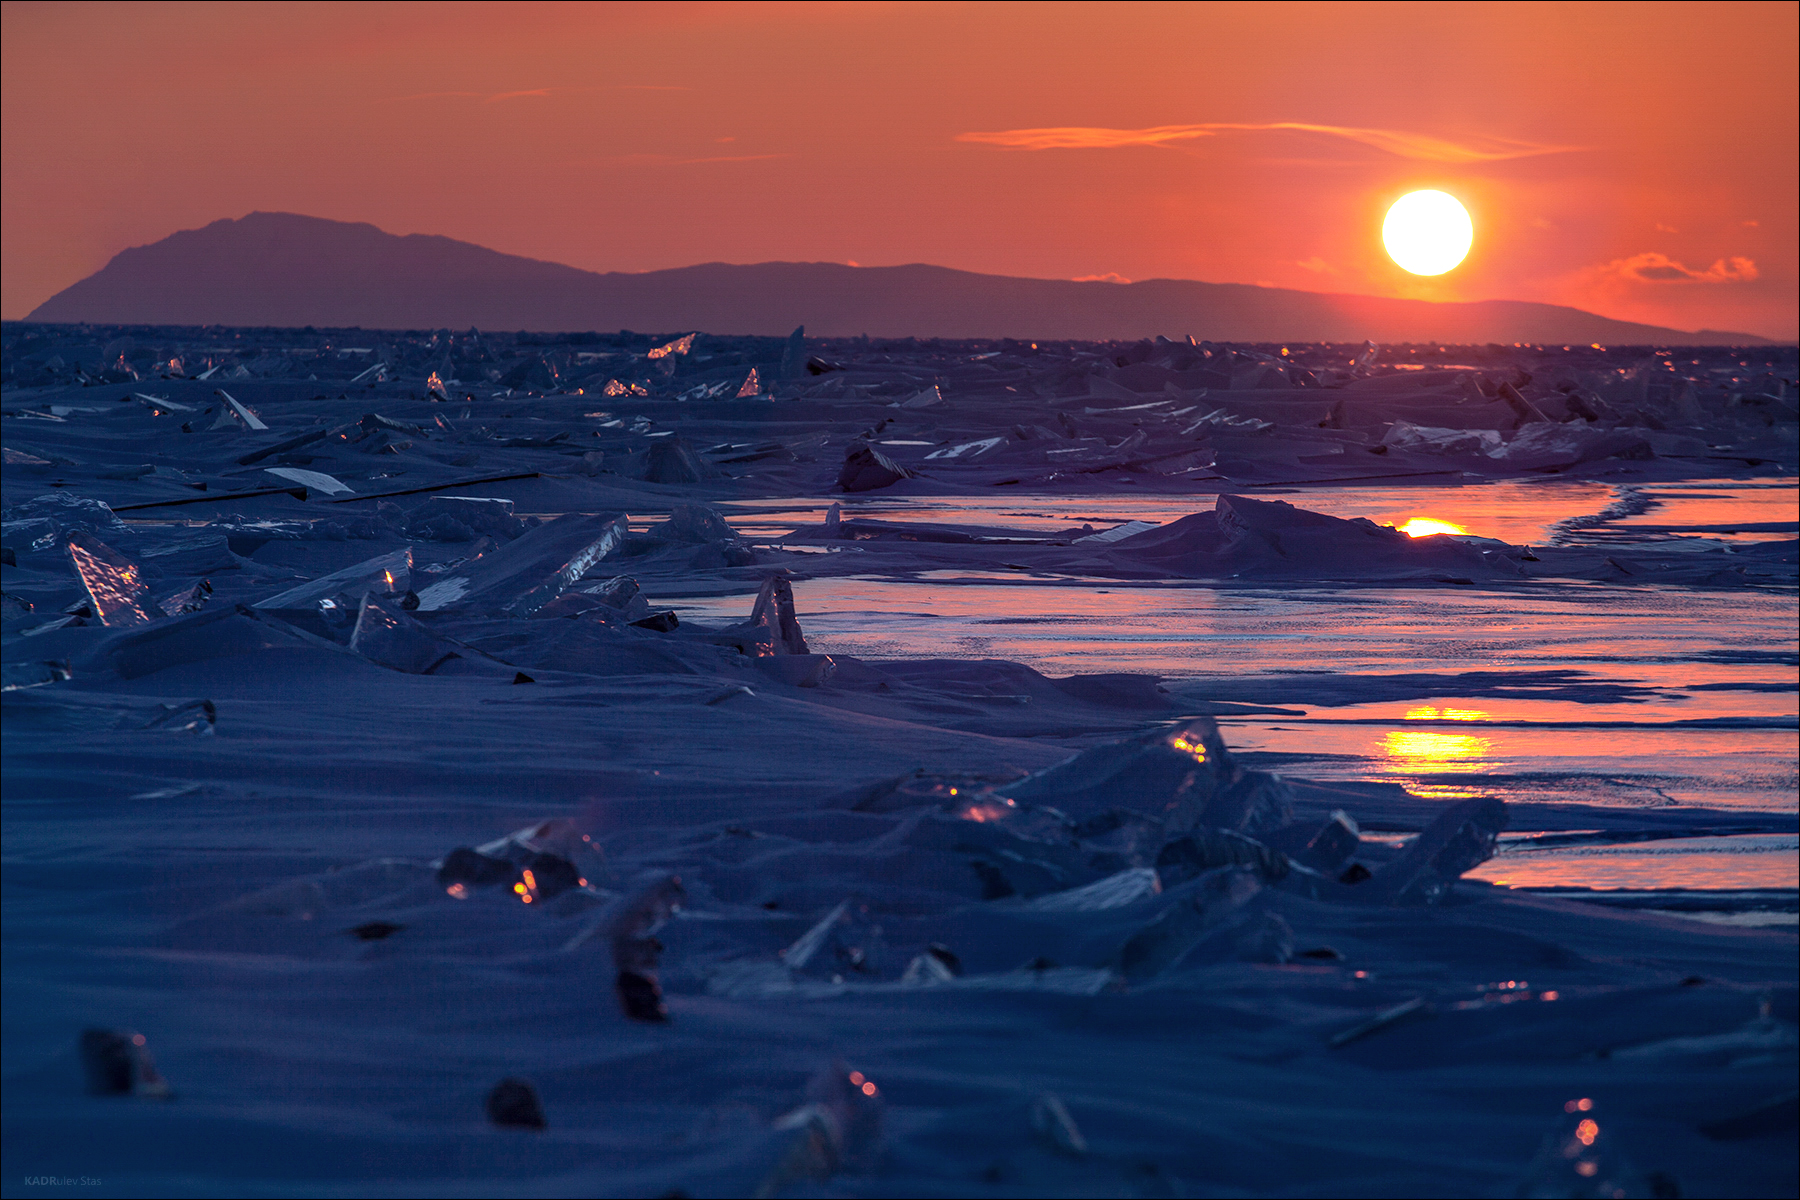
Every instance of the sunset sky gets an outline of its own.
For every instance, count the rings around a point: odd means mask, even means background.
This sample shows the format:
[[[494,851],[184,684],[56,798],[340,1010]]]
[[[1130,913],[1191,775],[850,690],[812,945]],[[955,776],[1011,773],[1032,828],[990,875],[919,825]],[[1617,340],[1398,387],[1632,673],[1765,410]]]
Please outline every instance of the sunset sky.
[[[1034,278],[1184,278],[1435,299],[1522,299],[1564,303],[1631,320],[1795,338],[1798,312],[1796,4],[634,5],[5,5],[3,33],[3,316],[14,320],[127,247],[254,210],[290,211],[454,238],[589,269],[638,271],[710,261],[822,260],[874,265],[920,262]],[[1436,280],[1405,275],[1381,250],[1381,217],[1394,198],[1421,186],[1452,192],[1471,210],[1477,232],[1466,263]]]

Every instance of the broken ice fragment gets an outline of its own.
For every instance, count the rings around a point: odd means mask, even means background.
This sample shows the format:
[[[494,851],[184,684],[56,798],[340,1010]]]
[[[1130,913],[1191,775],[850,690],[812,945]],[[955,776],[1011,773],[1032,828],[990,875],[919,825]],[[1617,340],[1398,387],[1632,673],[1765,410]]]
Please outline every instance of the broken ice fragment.
[[[925,454],[925,459],[973,459],[1002,444],[1005,439],[1001,437],[994,437],[946,447]]]
[[[491,1123],[504,1128],[525,1128],[542,1130],[547,1127],[547,1121],[537,1091],[529,1081],[514,1076],[500,1081],[489,1093],[485,1102],[485,1111]]]
[[[1094,912],[1123,907],[1159,894],[1164,890],[1156,870],[1145,867],[1121,871],[1082,887],[1046,894],[1028,902],[1026,907],[1034,911],[1075,912]]]
[[[218,389],[215,393],[229,410],[243,426],[253,431],[266,431],[269,427],[261,421],[255,412],[242,404],[222,389]]]
[[[96,1095],[128,1095],[134,1093],[154,1098],[167,1098],[170,1094],[169,1086],[157,1071],[145,1037],[135,1031],[88,1028],[80,1035],[79,1048],[89,1093]]]
[[[1122,524],[1101,532],[1075,539],[1075,543],[1112,543],[1159,527],[1155,523],[1136,520],[1131,520]]]
[[[866,903],[845,899],[791,945],[778,954],[790,972],[837,980],[852,975],[879,977],[883,973],[888,953],[883,928],[875,919]]]
[[[797,619],[791,585],[784,576],[772,576],[765,580],[753,605],[748,624],[753,630],[764,630],[768,633],[766,653],[804,655],[810,653]]]
[[[191,587],[186,587],[156,606],[168,617],[178,617],[186,612],[200,612],[212,595],[212,579],[201,579]]]
[[[1061,1099],[1053,1093],[1045,1092],[1037,1096],[1031,1105],[1030,1118],[1033,1132],[1058,1151],[1075,1156],[1085,1155],[1089,1146]]]
[[[1422,997],[1417,997],[1381,1010],[1370,1017],[1331,1037],[1328,1042],[1331,1047],[1337,1048],[1383,1028],[1415,1013],[1431,1013],[1431,1005]]]
[[[621,548],[629,530],[624,514],[602,517],[570,512],[523,535],[501,549],[464,562],[419,592],[419,612],[437,611],[455,604],[530,616],[578,582],[604,558]]]
[[[461,656],[457,645],[434,634],[402,610],[399,604],[385,604],[370,594],[364,594],[349,645],[351,649],[373,662],[404,673],[424,675],[430,673],[445,662]]]
[[[781,379],[790,380],[803,378],[806,374],[805,327],[802,325],[795,328],[785,344],[779,370]]]
[[[837,480],[838,485],[844,492],[859,492],[875,490],[889,486],[904,479],[913,477],[913,473],[872,447],[862,443],[848,452]]]
[[[437,371],[432,371],[428,377],[426,383],[427,398],[442,402],[448,402],[450,398],[447,385]]]
[[[1436,903],[1462,874],[1493,856],[1498,836],[1507,827],[1506,804],[1496,797],[1482,797],[1458,802],[1444,811],[1393,860],[1374,874],[1371,885],[1378,895],[1392,903]]]
[[[210,700],[198,700],[179,705],[171,704],[160,705],[158,714],[146,722],[140,722],[129,716],[122,719],[120,729],[152,729],[170,732],[190,732],[205,736],[214,734],[217,718],[216,705]]]
[[[316,491],[327,495],[354,494],[354,490],[329,474],[292,467],[265,468],[265,472],[303,485],[311,491]]]
[[[403,594],[412,587],[412,556],[410,546],[380,555],[255,602],[252,607],[261,610],[313,610],[324,600],[336,601],[345,596],[353,607],[366,591],[380,595]]]
[[[677,435],[653,441],[647,452],[644,479],[648,482],[667,484],[696,483],[713,476],[715,472],[696,455],[691,447]]]
[[[670,518],[647,529],[645,535],[668,541],[686,543],[702,543],[736,538],[737,534],[716,509],[701,504],[678,504],[672,507]]]
[[[135,562],[88,534],[77,530],[68,536],[67,552],[81,581],[93,612],[105,626],[127,626],[146,623],[156,618],[148,603],[148,590],[142,580],[141,570]]]
[[[1118,972],[1131,982],[1145,981],[1170,966],[1215,930],[1262,889],[1254,872],[1244,867],[1226,867],[1207,873],[1169,893],[1173,901],[1125,942],[1116,957]]]
[[[734,398],[752,398],[761,394],[761,388],[757,370],[752,366],[743,382],[739,385]]]
[[[655,360],[677,355],[686,355],[690,353],[692,346],[698,334],[691,333],[661,346],[652,349],[647,352],[647,358]]]
[[[515,873],[514,865],[503,858],[489,857],[470,847],[458,847],[445,856],[437,870],[436,877],[438,883],[455,898],[465,899],[472,889],[498,885],[512,878]]]
[[[69,666],[66,662],[40,661],[36,662],[12,662],[0,667],[0,691],[8,692],[37,687],[68,680],[72,676]]]
[[[1288,875],[1290,864],[1282,854],[1240,833],[1222,829],[1199,828],[1165,844],[1157,856],[1154,872],[1165,887],[1184,882],[1205,872],[1223,866],[1239,865],[1254,868],[1266,882],[1276,882]]]
[[[867,1164],[877,1149],[881,1132],[882,1105],[879,1087],[866,1075],[838,1059],[808,1083],[807,1094],[809,1102],[775,1120],[773,1129],[790,1137],[776,1163],[751,1194],[759,1198],[780,1195],[792,1184],[805,1179],[823,1180],[843,1168]]]

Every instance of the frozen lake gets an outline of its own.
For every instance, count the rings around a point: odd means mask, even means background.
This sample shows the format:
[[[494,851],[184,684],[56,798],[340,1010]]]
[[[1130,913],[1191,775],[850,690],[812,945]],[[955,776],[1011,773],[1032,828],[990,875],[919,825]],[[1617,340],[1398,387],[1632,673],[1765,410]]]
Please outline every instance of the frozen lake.
[[[1021,662],[1053,676],[1122,672],[1161,675],[1174,693],[1273,703],[1294,715],[1221,717],[1249,758],[1305,778],[1399,782],[1417,794],[1448,799],[1481,795],[1636,807],[1680,805],[1786,812],[1796,810],[1794,599],[1783,591],[1708,592],[1648,585],[1573,582],[1492,589],[1215,588],[1195,583],[1097,581],[1014,570],[820,578],[795,584],[800,616],[815,651],[868,659],[989,658]],[[1430,485],[1285,490],[1280,497],[1306,509],[1397,525],[1424,517],[1515,543],[1679,544],[1701,551],[1792,534],[1797,499],[1793,482],[1706,480],[1634,490],[1590,482],[1529,479],[1471,487]],[[1487,864],[1482,876],[1520,886],[1796,888],[1800,866],[1791,844],[1722,838],[1676,847],[1544,850]],[[890,521],[1002,526],[1030,533],[1135,520],[1163,524],[1211,503],[1203,498],[957,496],[844,504],[844,513]],[[831,500],[749,501],[727,509],[746,537],[776,541],[790,528],[819,521]],[[715,624],[742,617],[743,596],[662,597],[685,616]],[[1357,676],[1427,676],[1404,697],[1357,700]],[[1575,529],[1561,522],[1623,510]],[[1458,691],[1458,678],[1482,681],[1475,695]]]

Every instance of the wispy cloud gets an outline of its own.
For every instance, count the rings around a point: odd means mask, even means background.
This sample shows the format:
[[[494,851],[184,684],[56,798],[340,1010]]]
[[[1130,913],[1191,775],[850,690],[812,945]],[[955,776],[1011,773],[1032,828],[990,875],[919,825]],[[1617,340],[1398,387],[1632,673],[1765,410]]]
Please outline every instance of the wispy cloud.
[[[1702,269],[1689,267],[1658,252],[1645,252],[1608,263],[1598,268],[1599,275],[1634,283],[1729,283],[1754,281],[1761,274],[1753,260],[1740,255],[1717,259],[1710,267]]]
[[[1412,132],[1294,122],[1214,123],[1159,126],[1141,129],[1119,129],[1092,127],[1057,127],[957,134],[957,141],[1031,150],[1114,148],[1132,146],[1166,146],[1231,133],[1253,133],[1287,131],[1316,134],[1352,141],[1405,158],[1442,163],[1478,163],[1570,152],[1583,147],[1547,145],[1495,137],[1467,138],[1456,141]]]

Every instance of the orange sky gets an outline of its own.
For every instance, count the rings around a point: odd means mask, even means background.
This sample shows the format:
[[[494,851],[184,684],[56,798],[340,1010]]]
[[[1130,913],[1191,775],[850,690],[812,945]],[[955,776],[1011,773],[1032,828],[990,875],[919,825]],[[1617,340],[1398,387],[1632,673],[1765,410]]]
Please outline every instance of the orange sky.
[[[123,248],[260,208],[374,223],[392,232],[439,234],[595,270],[644,270],[706,261],[831,260],[873,265],[920,262],[1033,277],[1172,277],[1444,299],[1511,298],[1563,302],[1629,320],[1797,336],[1797,5],[1791,4],[1007,5],[99,5],[4,4],[0,314],[16,319]],[[1379,247],[1380,217],[1393,197],[1423,185],[1455,193],[1475,216],[1476,244],[1466,264],[1436,281],[1404,276]]]

